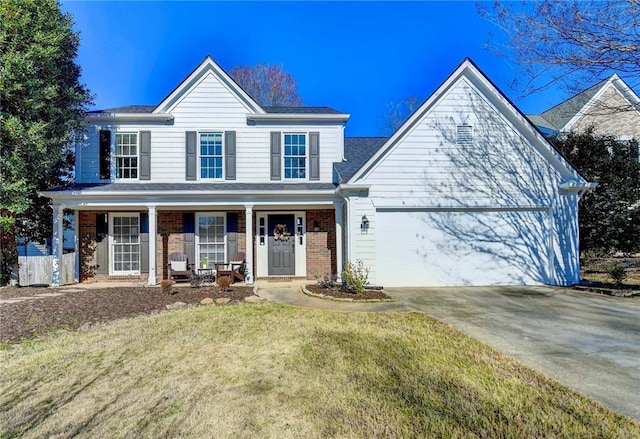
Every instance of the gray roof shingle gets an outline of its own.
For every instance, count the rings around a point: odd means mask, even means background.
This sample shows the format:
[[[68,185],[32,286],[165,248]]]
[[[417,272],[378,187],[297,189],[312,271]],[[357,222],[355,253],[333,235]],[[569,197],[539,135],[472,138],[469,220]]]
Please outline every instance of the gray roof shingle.
[[[294,193],[297,191],[320,191],[333,190],[336,186],[331,183],[313,183],[309,182],[299,183],[232,183],[226,182],[222,183],[139,183],[117,182],[110,182],[106,183],[78,183],[53,189],[50,191],[75,191],[102,192],[120,191],[127,192],[143,191],[154,192],[160,191],[169,193],[179,191],[204,192],[235,191],[285,191]]]
[[[348,180],[373,156],[388,139],[387,137],[344,137],[345,161],[333,164],[338,176],[338,183],[342,183]]]
[[[335,109],[328,107],[324,106],[318,107],[307,107],[303,106],[291,107],[284,107],[262,106],[263,110],[268,113],[281,114],[344,114],[339,111]]]
[[[267,113],[278,114],[344,114],[337,110],[326,106],[322,106],[320,107],[262,107]],[[87,114],[96,116],[101,115],[117,113],[132,114],[152,113],[155,110],[156,106],[152,105],[129,105],[127,106],[117,107],[99,110],[88,111]]]
[[[608,78],[601,81],[589,88],[581,92],[540,114],[556,131],[562,130],[566,125],[589,101],[605,84],[610,79]]]
[[[116,107],[107,109],[88,111],[87,114],[94,115],[109,114],[118,113],[133,114],[152,113],[156,107],[155,105],[127,105],[129,106]]]

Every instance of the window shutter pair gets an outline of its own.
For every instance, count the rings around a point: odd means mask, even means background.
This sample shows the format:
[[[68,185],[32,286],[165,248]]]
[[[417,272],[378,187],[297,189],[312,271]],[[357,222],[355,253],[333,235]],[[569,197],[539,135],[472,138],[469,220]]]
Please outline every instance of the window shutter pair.
[[[100,179],[109,180],[111,179],[111,130],[100,130],[99,135],[99,167]],[[140,131],[139,160],[139,180],[150,180],[151,131]]]
[[[197,131],[187,131],[185,143],[186,161],[185,179],[188,181],[197,181],[197,155],[198,157],[197,135]],[[224,135],[225,139],[225,159],[224,174],[226,180],[236,180],[236,131],[225,131]]]
[[[270,157],[271,167],[270,180],[282,180],[281,162],[282,164],[281,132],[271,132],[271,152]],[[308,138],[309,140],[308,148],[309,164],[309,180],[320,180],[319,161],[319,132],[309,132]]]

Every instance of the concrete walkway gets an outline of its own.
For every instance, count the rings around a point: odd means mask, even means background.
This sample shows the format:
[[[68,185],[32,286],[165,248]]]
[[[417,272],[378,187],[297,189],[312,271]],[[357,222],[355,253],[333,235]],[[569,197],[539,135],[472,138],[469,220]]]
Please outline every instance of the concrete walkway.
[[[301,293],[301,282],[275,283],[257,283],[257,294],[271,301],[325,310],[355,312],[423,312],[448,324],[537,370],[561,383],[601,402],[617,412],[640,420],[640,300],[611,297],[565,289],[546,287],[423,288],[385,289],[387,294],[397,299],[397,302],[367,303],[354,303],[336,302],[307,296]]]

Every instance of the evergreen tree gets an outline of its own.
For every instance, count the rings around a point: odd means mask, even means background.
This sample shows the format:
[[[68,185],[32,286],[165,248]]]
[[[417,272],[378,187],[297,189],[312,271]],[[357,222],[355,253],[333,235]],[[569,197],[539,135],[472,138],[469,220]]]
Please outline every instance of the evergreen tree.
[[[17,226],[20,233],[28,233],[27,239],[40,241],[51,233],[51,211],[46,200],[38,196],[36,192],[57,186],[70,180],[74,159],[69,146],[74,134],[82,131],[85,109],[91,102],[91,96],[86,87],[79,82],[80,68],[75,62],[80,37],[72,28],[73,23],[71,15],[62,13],[59,2],[52,0],[0,0],[0,230],[2,247],[0,257],[0,284],[5,284],[16,261],[14,234]]]
[[[618,251],[628,253],[640,251],[640,176],[639,147],[637,141],[618,141],[614,137],[595,135],[593,127],[582,133],[572,133],[560,136],[552,141],[556,146],[581,173],[589,181],[598,183],[597,188],[584,196],[579,205],[580,245],[582,251],[592,250],[599,255],[609,255]]]

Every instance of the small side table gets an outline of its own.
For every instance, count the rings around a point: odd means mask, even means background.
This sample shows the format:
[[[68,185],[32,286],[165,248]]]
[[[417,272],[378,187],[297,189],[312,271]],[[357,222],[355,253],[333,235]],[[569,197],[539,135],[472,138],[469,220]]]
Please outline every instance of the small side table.
[[[192,287],[199,287],[204,282],[211,283],[215,282],[215,269],[211,268],[198,268],[192,275],[190,281]]]

